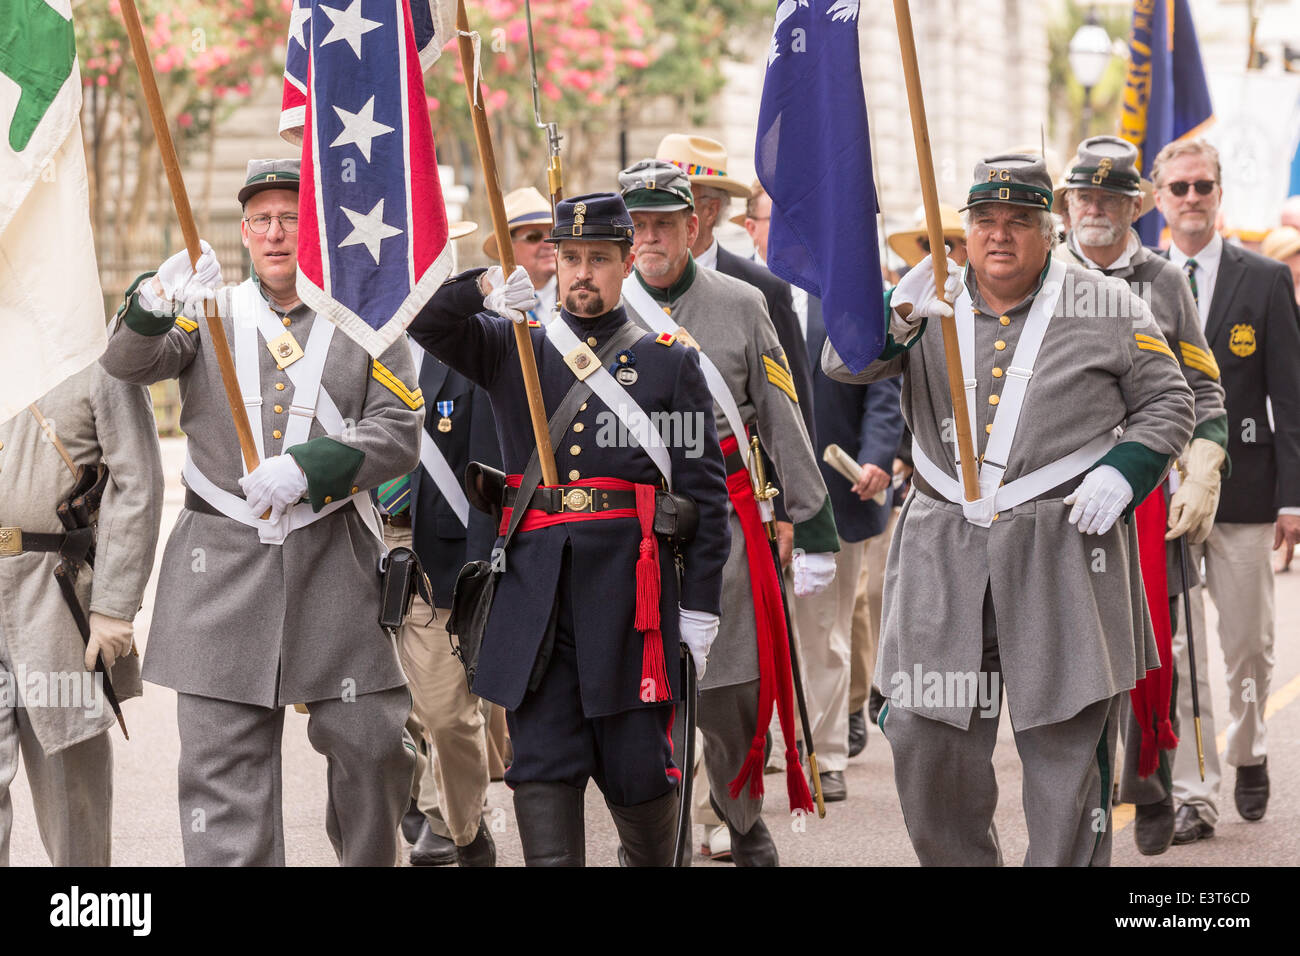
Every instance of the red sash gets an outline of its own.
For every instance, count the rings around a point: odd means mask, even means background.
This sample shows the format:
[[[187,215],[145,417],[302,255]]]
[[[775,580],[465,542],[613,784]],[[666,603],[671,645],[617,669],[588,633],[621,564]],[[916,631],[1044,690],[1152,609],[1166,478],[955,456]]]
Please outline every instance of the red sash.
[[[1170,715],[1173,673],[1172,634],[1169,606],[1165,539],[1167,515],[1163,484],[1154,490],[1135,510],[1138,536],[1140,567],[1160,660],[1160,668],[1147,673],[1130,692],[1132,708],[1141,730],[1138,772],[1140,778],[1149,777],[1159,766],[1159,751],[1177,748],[1178,740],[1173,731]]]
[[[516,530],[521,533],[566,523],[624,518],[638,519],[642,535],[636,567],[636,597],[634,627],[643,633],[643,666],[638,697],[648,703],[672,700],[663,649],[660,612],[661,587],[658,554],[658,541],[653,532],[653,519],[655,511],[655,486],[635,483],[620,479],[595,477],[561,486],[539,486],[539,488],[558,487],[578,487],[608,490],[635,490],[636,509],[613,509],[596,512],[564,512],[552,514],[530,507]],[[503,512],[498,534],[505,535],[514,508],[506,507]],[[519,489],[522,478],[521,474],[506,477],[506,486]]]
[[[755,619],[760,680],[757,727],[748,752],[738,774],[728,787],[732,798],[738,798],[747,781],[751,797],[762,796],[765,741],[774,703],[786,745],[787,788],[791,813],[798,809],[810,814],[814,808],[796,745],[793,715],[793,690],[789,640],[777,572],[747,470],[743,468],[727,476],[729,496],[743,531],[748,562]],[[737,452],[739,445],[733,435],[720,442],[724,456]]]

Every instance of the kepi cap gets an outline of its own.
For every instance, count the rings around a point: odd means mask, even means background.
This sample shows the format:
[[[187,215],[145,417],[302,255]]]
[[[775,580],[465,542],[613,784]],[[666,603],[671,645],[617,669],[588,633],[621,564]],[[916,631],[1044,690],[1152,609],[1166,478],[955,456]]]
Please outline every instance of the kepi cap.
[[[681,168],[662,160],[645,158],[617,174],[620,190],[627,209],[653,209],[666,212],[694,208],[694,200],[689,178]]]
[[[555,243],[568,240],[589,241],[611,241],[632,243],[634,233],[632,221],[622,197],[612,193],[593,193],[562,200],[556,207],[556,221],[550,236],[545,241]]]
[[[236,197],[241,204],[246,203],[249,198],[259,192],[271,189],[289,189],[297,192],[300,182],[300,159],[260,159],[248,161],[245,182]]]
[[[972,185],[969,191],[966,204],[958,212],[986,202],[1002,202],[1050,211],[1053,200],[1053,185],[1042,156],[1028,154],[1008,153],[989,157],[976,164]]]

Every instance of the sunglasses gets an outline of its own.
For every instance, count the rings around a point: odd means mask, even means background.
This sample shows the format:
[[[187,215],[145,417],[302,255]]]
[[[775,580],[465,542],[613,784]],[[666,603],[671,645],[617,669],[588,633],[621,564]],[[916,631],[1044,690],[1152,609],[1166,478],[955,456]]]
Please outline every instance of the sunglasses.
[[[540,242],[545,238],[545,234],[539,230],[531,230],[527,232],[516,233],[511,238],[516,241],[521,241],[532,244]]]
[[[930,243],[928,237],[919,237],[917,242],[921,249],[928,254],[931,249]],[[950,253],[955,247],[954,241],[950,238],[945,238],[944,243],[946,250]]]
[[[1214,180],[1199,180],[1194,182],[1182,181],[1176,181],[1164,184],[1163,188],[1167,188],[1175,197],[1182,197],[1187,195],[1190,188],[1194,187],[1198,195],[1209,195],[1218,183]]]

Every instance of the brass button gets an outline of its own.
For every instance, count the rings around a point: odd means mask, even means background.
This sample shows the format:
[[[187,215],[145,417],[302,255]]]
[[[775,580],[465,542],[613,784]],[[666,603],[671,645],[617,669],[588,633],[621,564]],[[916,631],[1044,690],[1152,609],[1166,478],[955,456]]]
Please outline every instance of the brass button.
[[[593,336],[589,336],[586,341],[588,345],[594,348],[598,345],[598,340]]]
[[[572,470],[568,473],[568,477],[570,481],[577,481],[580,477],[580,473],[576,470]]]
[[[278,404],[274,406],[274,411],[277,413],[283,413],[283,406]]]
[[[585,428],[584,424],[580,422],[573,424],[573,431],[578,433],[582,432]]]
[[[287,327],[291,326],[291,319],[286,315],[282,320],[283,326]]]
[[[569,451],[570,455],[575,456],[579,455],[581,452],[581,446],[575,444],[570,446]]]
[[[999,404],[1000,400],[998,395],[994,394],[989,396],[988,402],[991,406],[995,406]]]
[[[992,518],[993,522],[999,519],[999,514],[995,513]]]
[[[986,434],[991,434],[994,426],[990,423],[985,426]]]
[[[275,387],[277,391],[284,391],[285,387],[284,383],[276,383]]]
[[[583,412],[587,411],[587,404],[588,403],[584,402],[578,406],[578,411]]]
[[[356,494],[360,492],[359,486],[353,486],[351,489],[351,494]]]
[[[1000,324],[1003,326],[1009,326],[1011,319],[1006,315],[1002,315],[999,319]]]
[[[273,438],[278,439],[282,438],[282,433],[279,429],[272,431]]]
[[[332,496],[326,496],[324,497],[323,501],[326,505],[332,502]]]
[[[1001,378],[1005,372],[1000,368],[996,367],[992,369],[992,374],[994,378]]]
[[[994,344],[995,349],[999,351],[1005,350],[1006,346],[1006,342],[1002,340],[997,340]]]

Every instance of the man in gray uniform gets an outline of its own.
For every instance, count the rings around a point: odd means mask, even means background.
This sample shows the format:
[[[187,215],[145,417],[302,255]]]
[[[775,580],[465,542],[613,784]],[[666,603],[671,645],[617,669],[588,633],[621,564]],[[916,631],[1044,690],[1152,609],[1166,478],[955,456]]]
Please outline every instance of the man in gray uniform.
[[[894,754],[896,782],[910,838],[923,865],[994,865],[1002,860],[992,822],[998,794],[992,764],[1004,680],[1024,775],[1023,802],[1029,833],[1028,865],[1105,865],[1110,855],[1109,809],[1120,697],[1157,660],[1131,523],[1118,520],[1157,485],[1193,431],[1192,394],[1147,307],[1122,283],[1052,259],[1052,184],[1040,157],[1010,153],[978,163],[966,205],[969,264],[964,276],[951,265],[943,299],[936,295],[932,265],[927,258],[893,291],[886,350],[860,374],[851,374],[828,343],[822,367],[834,379],[868,382],[902,372],[902,407],[914,436],[915,486],[900,513],[888,560],[877,684],[890,698],[878,720]],[[937,320],[955,312],[975,455],[979,456],[979,500],[966,503],[959,478],[946,362]]]
[[[724,571],[721,625],[702,687],[698,717],[714,810],[729,828],[733,858],[738,865],[778,865],[777,851],[761,818],[764,740],[775,701],[781,719],[792,793],[807,786],[796,749],[789,694],[788,641],[773,560],[761,525],[749,475],[747,429],[756,425],[776,468],[794,530],[796,594],[820,593],[833,580],[839,542],[828,496],[802,420],[788,362],[771,323],[761,291],[738,279],[696,266],[689,250],[698,228],[690,183],[682,169],[661,160],[644,160],[619,173],[620,189],[634,221],[635,270],[624,283],[623,300],[637,321],[654,331],[671,333],[699,350],[714,401],[716,423],[726,462],[732,507],[732,545]]]
[[[411,702],[394,648],[378,624],[381,532],[369,490],[416,467],[424,411],[407,345],[399,340],[377,360],[299,301],[295,292],[298,160],[252,161],[238,199],[244,206],[242,236],[253,262],[253,275],[237,287],[219,289],[217,303],[233,352],[262,463],[242,478],[242,461],[211,342],[194,316],[203,314],[202,299],[219,285],[220,270],[209,248],[192,270],[183,251],[132,284],[102,362],[110,374],[140,384],[179,377],[182,400],[181,427],[188,437],[185,506],[166,546],[143,677],[178,691],[180,816],[188,865],[283,865],[280,744],[284,706],[303,702],[310,713],[309,739],[329,762],[328,835],[344,865],[392,865],[397,859],[397,825],[409,797],[414,757],[402,737]]]
[[[1219,370],[1201,329],[1196,303],[1184,275],[1170,261],[1143,246],[1131,225],[1154,206],[1151,184],[1139,178],[1136,147],[1116,136],[1095,136],[1080,144],[1075,162],[1054,197],[1067,205],[1071,227],[1065,243],[1067,252],[1078,265],[1124,280],[1149,306],[1194,395],[1196,425],[1182,461],[1186,480],[1178,486],[1167,509],[1168,538],[1176,539],[1186,534],[1193,545],[1203,542],[1212,528],[1226,456],[1227,418]],[[1184,587],[1179,540],[1165,541],[1164,520],[1139,524],[1139,551],[1164,562],[1164,574],[1143,575],[1160,655],[1160,670],[1148,674],[1121,707],[1125,745],[1119,799],[1136,805],[1134,837],[1139,852],[1152,856],[1166,851],[1174,836],[1172,784],[1173,739],[1180,731],[1172,702],[1172,621],[1178,619],[1178,598]],[[1141,506],[1165,516],[1164,488],[1158,486]],[[1188,575],[1196,574],[1188,562]]]
[[[26,411],[0,425],[0,561],[0,866],[8,865],[12,813],[9,792],[22,753],[40,835],[50,861],[57,866],[107,866],[111,864],[112,754],[109,732],[116,720],[92,672],[100,654],[119,702],[140,694],[139,659],[133,648],[133,623],[152,567],[162,507],[162,473],[158,441],[148,391],[116,381],[95,364],[65,380]],[[72,538],[55,511],[74,492],[74,466],[95,470],[101,463],[109,469],[99,510],[93,570],[78,560],[75,584],[77,612],[88,615],[90,646],[83,641],[78,622],[54,575]]]

